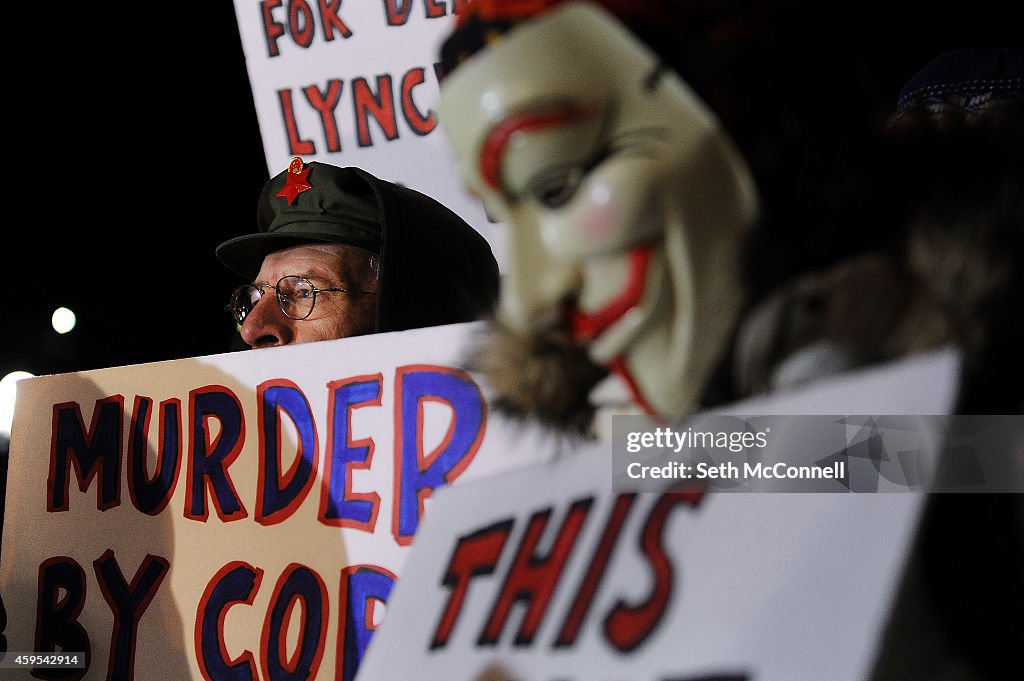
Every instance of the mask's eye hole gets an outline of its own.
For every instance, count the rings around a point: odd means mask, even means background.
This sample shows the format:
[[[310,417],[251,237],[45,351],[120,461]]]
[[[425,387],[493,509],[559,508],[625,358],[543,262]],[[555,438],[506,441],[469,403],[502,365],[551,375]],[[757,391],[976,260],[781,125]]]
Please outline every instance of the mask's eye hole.
[[[581,185],[584,177],[584,172],[579,166],[573,166],[546,170],[534,178],[529,186],[528,193],[547,208],[555,209],[564,206],[573,198]]]

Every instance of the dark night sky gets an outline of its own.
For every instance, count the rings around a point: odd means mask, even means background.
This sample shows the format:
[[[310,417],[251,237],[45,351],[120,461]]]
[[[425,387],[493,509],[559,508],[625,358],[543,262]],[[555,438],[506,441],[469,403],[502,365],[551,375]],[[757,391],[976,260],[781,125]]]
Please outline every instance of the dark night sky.
[[[5,126],[4,214],[0,242],[7,292],[0,346],[0,376],[16,368],[40,375],[217,353],[231,349],[234,329],[222,307],[237,279],[221,267],[212,253],[217,243],[252,227],[257,194],[268,174],[232,4],[226,1],[183,6],[166,3],[73,3],[8,28],[4,108],[10,119]],[[940,50],[961,46],[1004,43],[1023,25],[992,10],[1010,4],[979,0],[968,8],[921,2],[898,4],[866,1],[857,5],[858,22],[837,21],[831,3],[802,3],[818,13],[801,18],[808,31],[820,31],[818,45],[872,45],[873,36],[862,31],[879,30],[874,68],[892,81],[878,85],[885,98],[896,98],[890,83],[900,83]],[[78,328],[61,337],[50,329],[50,313],[61,304],[78,312]],[[832,32],[846,34],[846,41],[831,40]],[[819,57],[809,51],[808,64]]]
[[[234,329],[223,307],[229,289],[239,282],[214,259],[213,247],[224,239],[252,228],[258,192],[268,174],[232,2],[215,2],[188,9],[161,3],[74,3],[49,19],[45,30],[23,31],[7,46],[16,52],[4,61],[13,69],[3,107],[16,115],[5,136],[5,215],[0,245],[8,296],[0,348],[0,376],[15,368],[42,375],[214,353],[230,350]],[[61,337],[50,329],[50,313],[61,304],[77,311],[78,328]]]

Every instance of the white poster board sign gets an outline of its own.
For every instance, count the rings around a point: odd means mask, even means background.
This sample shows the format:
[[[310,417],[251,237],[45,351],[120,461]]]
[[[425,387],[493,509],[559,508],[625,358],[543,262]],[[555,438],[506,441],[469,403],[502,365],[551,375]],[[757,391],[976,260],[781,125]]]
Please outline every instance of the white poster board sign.
[[[440,90],[439,54],[442,41],[451,32],[461,0],[372,0],[321,2],[270,0],[234,0],[236,14],[269,172],[272,176],[284,170],[295,155],[340,166],[358,166],[383,179],[402,184],[425,193],[452,209],[488,239],[503,270],[504,262],[497,226],[489,222],[479,202],[468,194],[460,180],[435,110]]]
[[[525,433],[490,414],[481,388],[458,366],[475,324],[459,325],[29,379],[20,382],[12,435],[0,572],[0,589],[8,620],[3,634],[10,652],[76,651],[88,656],[85,679],[351,678],[395,582],[436,489],[548,459],[558,442]],[[30,678],[30,667],[2,669],[3,678]],[[36,679],[55,672],[37,670]]]
[[[711,492],[615,493],[611,488],[609,445],[594,445],[557,460],[439,492],[408,563],[406,575],[392,595],[388,617],[376,634],[357,677],[359,681],[465,681],[511,679],[518,681],[821,681],[865,679],[926,497],[919,493],[837,494],[718,494]],[[881,405],[895,414],[944,414],[951,408],[960,364],[955,354],[939,353],[775,398],[736,404],[715,413],[799,415],[803,414],[876,413]]]

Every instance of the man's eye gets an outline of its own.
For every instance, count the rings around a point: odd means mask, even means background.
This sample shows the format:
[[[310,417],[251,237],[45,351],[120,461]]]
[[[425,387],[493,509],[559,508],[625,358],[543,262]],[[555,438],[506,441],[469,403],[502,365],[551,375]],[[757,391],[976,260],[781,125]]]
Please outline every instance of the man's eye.
[[[547,208],[560,208],[570,201],[575,195],[583,181],[584,173],[581,168],[574,166],[569,168],[562,168],[548,171],[536,177],[531,184],[529,193]]]
[[[292,280],[292,285],[288,287],[283,291],[290,299],[297,300],[302,300],[312,298],[314,294],[314,287],[309,283],[303,280]]]

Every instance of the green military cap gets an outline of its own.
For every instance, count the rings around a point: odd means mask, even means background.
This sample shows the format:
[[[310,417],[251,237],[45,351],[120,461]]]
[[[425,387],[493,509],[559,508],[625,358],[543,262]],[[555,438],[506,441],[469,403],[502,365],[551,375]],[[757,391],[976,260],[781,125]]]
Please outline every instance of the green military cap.
[[[233,238],[220,244],[216,249],[217,258],[231,270],[248,279],[255,277],[265,256],[272,252],[294,245],[313,242],[341,243],[359,247],[380,254],[382,239],[382,219],[376,196],[367,181],[354,169],[313,162],[307,164],[295,156],[287,169],[269,180],[264,186],[259,199],[257,213],[258,232]]]

